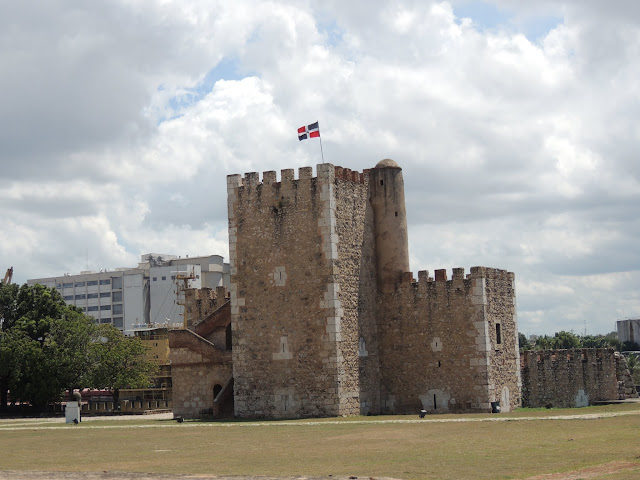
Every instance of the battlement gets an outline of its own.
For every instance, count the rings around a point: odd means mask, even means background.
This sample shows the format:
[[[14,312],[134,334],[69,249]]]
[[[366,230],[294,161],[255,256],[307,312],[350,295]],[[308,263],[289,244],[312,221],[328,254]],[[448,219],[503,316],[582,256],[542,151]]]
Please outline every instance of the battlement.
[[[415,285],[430,283],[441,283],[452,282],[483,278],[487,279],[496,280],[514,281],[515,277],[513,272],[509,272],[505,270],[481,266],[475,266],[470,268],[470,273],[465,276],[465,268],[453,268],[451,280],[447,278],[447,269],[438,269],[434,271],[435,278],[429,276],[429,271],[425,270],[419,271],[417,282],[412,272],[404,272],[400,281],[403,285],[409,283]]]
[[[596,364],[615,356],[615,351],[611,348],[578,348],[574,349],[540,350],[534,350],[526,351],[521,354],[521,366],[539,364],[537,365],[556,366],[559,364],[564,364],[581,361]]]
[[[336,180],[350,181],[356,183],[365,184],[369,169],[360,172],[339,166],[335,166],[332,164],[326,163],[316,165],[317,176],[313,177],[313,167],[302,167],[298,168],[298,179],[295,178],[295,169],[282,169],[280,172],[280,180],[278,183],[276,171],[266,171],[262,173],[262,181],[260,181],[260,176],[259,172],[248,172],[243,175],[237,174],[227,175],[227,185],[232,188],[251,187],[256,187],[260,185],[274,185],[278,184],[282,187],[292,185],[298,182],[302,182],[314,180],[320,180],[321,182],[332,183]]]
[[[348,181],[356,183],[365,184],[368,176],[369,169],[366,169],[361,172],[338,166],[335,166],[335,179],[338,180]]]
[[[579,407],[605,400],[629,398],[636,395],[630,376],[618,353],[611,348],[587,348],[583,349],[534,350],[521,352],[520,361],[522,377],[523,406],[532,407],[548,406],[557,407]]]

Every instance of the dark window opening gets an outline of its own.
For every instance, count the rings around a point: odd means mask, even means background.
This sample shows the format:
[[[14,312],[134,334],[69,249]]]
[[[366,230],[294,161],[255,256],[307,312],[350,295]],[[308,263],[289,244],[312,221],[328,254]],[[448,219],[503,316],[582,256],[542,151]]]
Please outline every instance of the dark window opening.
[[[501,326],[498,322],[496,325],[496,342],[497,344],[501,344],[502,343],[501,334]]]
[[[380,185],[383,185],[383,181],[382,178],[380,181]]]
[[[434,410],[438,408],[437,407],[436,394],[433,395],[433,400]]]
[[[438,361],[438,367],[441,367],[441,361]]]
[[[232,337],[231,324],[229,324],[226,328],[225,334],[226,332],[225,346],[226,350],[232,350]]]
[[[397,217],[398,216],[398,212],[396,211],[395,213],[395,217]]]
[[[220,384],[216,384],[213,388],[213,395],[214,401],[222,389],[222,387]]]

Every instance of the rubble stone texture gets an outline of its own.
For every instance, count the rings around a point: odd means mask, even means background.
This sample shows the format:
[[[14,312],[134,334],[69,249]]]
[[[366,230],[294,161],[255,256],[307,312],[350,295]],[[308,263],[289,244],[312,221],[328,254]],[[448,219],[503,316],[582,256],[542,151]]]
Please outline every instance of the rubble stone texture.
[[[611,349],[580,349],[527,351],[522,353],[523,407],[548,407],[561,408],[586,406],[595,402],[638,397],[623,356]]]
[[[420,271],[416,282],[409,268],[402,171],[393,160],[384,160],[371,170],[360,173],[328,164],[317,165],[317,178],[309,167],[299,169],[297,181],[292,170],[283,170],[278,183],[275,172],[255,173],[228,176],[228,204],[231,278],[230,291],[235,412],[236,416],[279,418],[394,413],[466,411],[487,413],[498,400],[504,412],[521,405],[514,274],[503,270],[474,266],[466,277],[462,268],[454,269],[451,281],[444,270],[436,270],[434,279]]]
[[[232,389],[232,370],[230,344],[230,307],[224,287],[219,287],[215,290],[209,289],[186,289],[185,294],[185,305],[186,323],[190,329],[169,331],[170,355],[172,371],[172,395],[174,417],[196,418],[212,414],[219,416],[225,412],[220,410],[222,403],[214,401],[215,396],[222,391],[219,400],[224,396],[223,388]]]

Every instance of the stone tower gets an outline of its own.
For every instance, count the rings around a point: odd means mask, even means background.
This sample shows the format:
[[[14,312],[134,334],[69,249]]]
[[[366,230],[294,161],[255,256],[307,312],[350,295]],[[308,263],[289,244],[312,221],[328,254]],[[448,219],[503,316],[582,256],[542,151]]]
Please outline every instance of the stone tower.
[[[377,278],[378,288],[383,292],[392,292],[400,281],[403,273],[410,271],[409,264],[408,238],[402,170],[394,160],[386,159],[379,162],[374,169],[369,171],[370,200],[374,213],[376,254],[377,264]]]
[[[241,416],[284,417],[353,415],[360,413],[359,310],[361,264],[371,265],[371,261],[363,259],[367,190],[366,175],[327,164],[317,166],[317,177],[312,177],[311,167],[300,168],[297,181],[292,170],[282,170],[279,183],[274,172],[264,172],[261,183],[257,173],[228,176],[228,190],[234,385],[236,414]]]
[[[446,270],[436,270],[434,279],[425,271],[418,273],[418,282],[409,270],[407,227],[402,169],[389,158],[361,173],[328,164],[318,165],[315,178],[310,167],[300,168],[296,180],[292,169],[282,170],[280,182],[272,172],[228,176],[228,198],[231,281],[230,288],[235,415],[245,417],[272,417],[340,416],[373,413],[415,413],[422,408],[434,412],[459,411],[490,411],[492,402],[500,401],[508,407],[520,404],[518,353],[514,277],[511,272],[475,266],[467,277],[462,268],[453,269],[453,280],[447,280]]]

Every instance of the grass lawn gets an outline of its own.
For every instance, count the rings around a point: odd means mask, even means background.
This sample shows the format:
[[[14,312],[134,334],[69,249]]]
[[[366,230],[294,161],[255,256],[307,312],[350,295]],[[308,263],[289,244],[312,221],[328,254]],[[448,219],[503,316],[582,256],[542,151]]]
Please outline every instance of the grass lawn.
[[[0,420],[0,470],[91,471],[115,471],[231,475],[355,475],[359,477],[384,476],[406,479],[512,479],[556,472],[566,472],[615,462],[630,462],[625,471],[587,477],[605,479],[640,478],[640,404],[572,409],[532,411],[527,409],[501,415],[439,415],[411,423],[418,418],[403,416],[261,422],[183,422],[148,420],[141,417],[118,421],[100,420],[73,425]],[[550,416],[627,413],[616,417],[583,419],[577,418],[549,419]],[[510,421],[482,421],[498,418]]]

